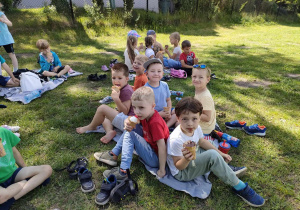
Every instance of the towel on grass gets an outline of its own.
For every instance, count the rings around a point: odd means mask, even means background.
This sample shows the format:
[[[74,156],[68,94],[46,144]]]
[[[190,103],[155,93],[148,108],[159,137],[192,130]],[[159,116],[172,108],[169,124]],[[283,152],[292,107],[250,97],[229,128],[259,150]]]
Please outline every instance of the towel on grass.
[[[4,96],[4,98],[9,100],[12,101],[19,101],[23,103],[23,104],[27,104],[31,102],[32,101],[27,102],[25,99],[25,96],[31,93],[32,91],[21,92],[21,87],[11,87],[13,88],[0,87],[0,96]],[[47,81],[49,82],[44,82],[42,83],[43,87],[41,89],[37,89],[40,91],[41,95],[45,92],[56,88],[58,86],[64,82],[64,79],[60,78],[56,78],[58,79]],[[70,73],[68,77],[70,77],[77,76],[82,74],[81,72],[73,71],[75,72],[71,74]]]

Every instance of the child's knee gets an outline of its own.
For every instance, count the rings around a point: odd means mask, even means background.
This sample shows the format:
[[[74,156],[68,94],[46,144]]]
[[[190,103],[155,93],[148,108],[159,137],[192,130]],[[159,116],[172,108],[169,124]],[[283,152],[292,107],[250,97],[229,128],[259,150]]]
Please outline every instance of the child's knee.
[[[48,177],[47,178],[51,176],[52,172],[53,171],[51,166],[49,165],[42,165],[40,171],[44,173],[46,173],[44,174]]]
[[[68,70],[70,69],[70,66],[69,65],[65,65],[65,69]]]

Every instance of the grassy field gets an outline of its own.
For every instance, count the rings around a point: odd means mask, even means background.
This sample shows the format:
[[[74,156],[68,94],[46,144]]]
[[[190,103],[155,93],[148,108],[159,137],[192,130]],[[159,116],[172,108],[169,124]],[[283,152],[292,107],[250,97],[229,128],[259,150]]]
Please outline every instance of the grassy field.
[[[232,164],[239,166],[244,165],[248,167],[248,173],[241,179],[246,182],[267,200],[263,209],[300,209],[300,203],[300,158],[300,120],[300,83],[299,79],[300,65],[300,25],[294,24],[267,23],[259,24],[222,26],[184,25],[173,29],[180,32],[182,40],[189,39],[192,44],[192,49],[201,62],[209,66],[219,79],[210,82],[209,88],[214,98],[217,112],[226,116],[217,118],[218,123],[225,130],[224,122],[237,119],[246,121],[250,125],[256,123],[267,126],[267,134],[265,138],[250,136],[241,131],[228,131],[228,133],[241,139],[241,146],[231,149],[230,154],[233,158]],[[75,132],[75,128],[89,123],[99,105],[98,100],[110,94],[111,80],[97,82],[87,81],[87,76],[92,73],[101,73],[101,65],[106,64],[113,58],[123,61],[123,54],[126,43],[126,35],[130,28],[108,27],[101,31],[96,31],[87,28],[88,18],[78,18],[78,26],[72,27],[64,19],[50,20],[39,10],[25,10],[6,14],[14,25],[10,30],[13,34],[16,43],[15,48],[20,68],[38,69],[37,58],[38,52],[35,46],[36,41],[41,38],[49,40],[52,50],[57,52],[63,64],[69,64],[75,70],[83,72],[82,76],[71,78],[55,89],[46,93],[40,98],[27,105],[0,99],[0,104],[5,104],[9,108],[0,110],[1,114],[0,124],[20,125],[21,140],[18,147],[28,165],[50,164],[55,169],[64,168],[70,161],[85,155],[89,160],[89,169],[92,171],[97,190],[88,194],[81,193],[79,181],[70,180],[66,171],[52,173],[52,182],[48,187],[37,189],[17,202],[12,209],[99,209],[93,200],[99,191],[106,165],[97,164],[93,156],[93,152],[113,149],[114,143],[103,145],[99,140],[104,134],[90,134],[80,135]],[[129,196],[120,204],[109,204],[99,208],[121,209],[250,209],[243,201],[232,193],[231,189],[213,175],[209,176],[213,186],[210,196],[204,200],[193,198],[182,192],[176,191],[162,184],[151,175],[135,157],[131,169],[133,178],[137,180],[140,190],[136,197]],[[194,96],[194,89],[189,79],[173,79],[168,83],[171,90],[184,91],[184,96]],[[158,33],[157,40],[163,44],[169,44],[169,33]],[[0,52],[11,66],[10,60],[2,48]],[[147,30],[139,30],[141,43]],[[261,84],[260,88],[244,87],[252,84]],[[298,78],[290,78],[291,74],[298,76]],[[173,106],[177,103],[172,96]],[[111,77],[109,71],[106,76]]]

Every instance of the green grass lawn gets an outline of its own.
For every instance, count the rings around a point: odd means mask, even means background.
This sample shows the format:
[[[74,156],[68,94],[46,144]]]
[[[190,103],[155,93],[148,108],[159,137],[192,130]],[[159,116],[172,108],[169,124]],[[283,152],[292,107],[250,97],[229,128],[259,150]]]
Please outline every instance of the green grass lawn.
[[[260,25],[204,26],[200,24],[174,27],[174,31],[180,31],[181,40],[191,40],[192,49],[201,62],[209,66],[219,79],[210,82],[209,88],[214,98],[217,112],[225,113],[227,117],[217,118],[218,123],[225,130],[224,122],[237,119],[244,120],[250,125],[256,123],[267,126],[267,135],[263,138],[248,135],[241,131],[226,132],[241,139],[241,145],[237,148],[232,148],[229,153],[233,158],[232,165],[248,167],[247,174],[241,179],[246,182],[266,199],[265,209],[300,209],[300,167],[300,138],[300,83],[299,79],[300,69],[300,25],[287,25],[274,23]],[[50,164],[53,169],[64,168],[70,161],[85,155],[89,160],[89,169],[92,171],[97,190],[88,194],[81,193],[79,181],[70,180],[66,171],[52,173],[52,182],[48,187],[38,189],[16,202],[13,209],[97,209],[94,199],[100,188],[103,177],[102,173],[109,167],[97,164],[93,156],[93,152],[113,149],[114,143],[104,145],[98,140],[104,135],[95,133],[80,135],[75,132],[75,128],[89,123],[99,105],[98,101],[110,93],[111,82],[109,79],[99,82],[87,81],[87,76],[92,73],[103,73],[100,69],[103,64],[109,65],[109,61],[113,58],[123,61],[123,54],[126,44],[126,36],[130,28],[108,27],[100,32],[87,28],[86,18],[78,18],[77,27],[71,27],[63,20],[50,21],[38,10],[24,10],[6,15],[15,25],[9,30],[14,34],[15,46],[20,68],[38,69],[37,58],[38,52],[35,46],[36,41],[41,38],[49,40],[52,50],[57,52],[63,64],[69,64],[73,69],[85,73],[81,76],[71,78],[55,89],[46,93],[40,98],[27,105],[0,99],[0,104],[5,104],[9,108],[1,110],[1,124],[20,125],[21,140],[18,147],[28,165]],[[176,191],[156,180],[135,157],[131,169],[133,177],[138,182],[140,190],[136,197],[129,196],[120,204],[108,204],[104,208],[117,209],[121,208],[146,209],[251,209],[243,201],[232,193],[231,189],[211,174],[209,179],[213,184],[210,196],[204,200],[193,198],[185,193]],[[173,79],[168,83],[171,90],[184,91],[184,96],[194,96],[194,89],[189,79]],[[270,85],[255,88],[239,87],[235,82],[255,82]],[[157,40],[163,44],[169,44],[169,33],[158,33]],[[11,66],[10,60],[2,48],[0,52]],[[288,74],[298,74],[298,79],[288,77]],[[143,40],[147,30],[137,31],[144,36],[139,41]],[[172,95],[173,105],[177,103]],[[111,77],[109,71],[106,76]]]

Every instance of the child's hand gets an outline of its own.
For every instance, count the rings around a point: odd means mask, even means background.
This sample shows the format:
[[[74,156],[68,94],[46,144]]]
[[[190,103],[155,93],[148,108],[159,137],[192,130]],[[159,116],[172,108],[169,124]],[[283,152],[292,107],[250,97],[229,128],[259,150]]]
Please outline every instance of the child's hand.
[[[60,66],[57,66],[53,68],[53,71],[56,73],[58,71],[59,67]]]
[[[13,83],[19,84],[20,82],[20,80],[16,78],[12,78]]]
[[[131,124],[128,118],[126,120],[125,118],[124,125],[124,130],[129,131],[127,132],[131,132],[133,128],[131,125]]]
[[[114,101],[118,100],[120,95],[120,91],[117,91],[113,89],[112,90],[111,96]]]
[[[188,150],[184,148],[182,149],[182,153],[184,157],[187,161],[189,161],[193,160],[193,154]]]
[[[198,64],[198,58],[194,58],[194,65],[197,64]]]
[[[161,178],[163,178],[166,174],[166,173],[165,169],[161,170],[160,168],[157,172],[157,175]]]
[[[0,17],[0,22],[4,22],[4,19]]]
[[[226,154],[223,153],[222,156],[224,158],[225,162],[229,163],[232,159],[232,157],[230,155]]]
[[[170,117],[170,114],[168,114],[164,111],[160,111],[159,113],[162,118],[166,118]]]

